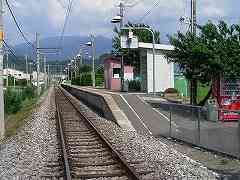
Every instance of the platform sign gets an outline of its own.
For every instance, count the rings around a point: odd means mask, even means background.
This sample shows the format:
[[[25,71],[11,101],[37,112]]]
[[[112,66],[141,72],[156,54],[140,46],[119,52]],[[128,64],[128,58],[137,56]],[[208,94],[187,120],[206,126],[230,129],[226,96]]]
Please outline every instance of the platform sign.
[[[128,36],[121,36],[121,48],[126,49],[137,49],[139,47],[138,38],[136,36],[132,36],[130,39]]]

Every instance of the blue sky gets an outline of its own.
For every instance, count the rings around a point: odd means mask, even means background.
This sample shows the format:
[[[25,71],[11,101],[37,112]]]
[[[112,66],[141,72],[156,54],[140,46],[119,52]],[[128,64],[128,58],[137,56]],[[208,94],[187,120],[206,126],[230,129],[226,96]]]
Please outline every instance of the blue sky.
[[[68,0],[8,0],[23,30],[28,38],[33,41],[35,32],[39,32],[42,38],[44,37],[57,36],[60,34],[64,21],[66,7]],[[161,32],[161,38],[164,43],[167,39],[166,34],[172,34],[178,30],[186,31],[187,25],[181,25],[178,20],[182,16],[190,16],[190,0],[159,0],[159,6],[153,8],[153,3],[157,0],[125,0],[129,3],[136,5],[131,8],[126,8],[125,13],[125,21],[138,22],[148,9],[152,9],[151,14],[146,17],[142,22],[146,23]],[[117,14],[119,10],[116,6],[119,1],[117,0],[74,0],[72,12],[66,31],[66,35],[77,35],[86,36],[93,32],[96,35],[101,35],[112,39],[112,30],[113,26],[110,22],[111,18]],[[240,7],[240,0],[197,0],[197,19],[199,24],[203,24],[209,20],[216,22],[221,19],[225,20],[229,23],[240,23],[240,15],[238,7]],[[23,42],[11,18],[6,6],[5,7],[4,21],[5,25],[5,38],[9,44],[17,44]]]

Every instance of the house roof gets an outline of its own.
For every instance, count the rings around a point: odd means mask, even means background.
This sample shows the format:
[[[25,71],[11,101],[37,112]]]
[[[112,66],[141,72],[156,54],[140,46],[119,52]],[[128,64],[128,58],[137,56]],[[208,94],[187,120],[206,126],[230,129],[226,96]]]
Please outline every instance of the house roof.
[[[155,44],[155,49],[158,50],[170,50],[168,51],[173,50],[174,50],[174,46],[170,45],[159,44]],[[153,44],[151,43],[147,43],[139,42],[139,48],[148,49],[152,49],[153,48]]]

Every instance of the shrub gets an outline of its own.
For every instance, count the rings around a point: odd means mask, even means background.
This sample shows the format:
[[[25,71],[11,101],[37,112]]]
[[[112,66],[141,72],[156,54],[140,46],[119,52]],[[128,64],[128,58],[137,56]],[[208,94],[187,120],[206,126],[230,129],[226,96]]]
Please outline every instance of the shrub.
[[[96,74],[96,86],[103,86],[104,84],[104,74]]]
[[[14,89],[8,88],[7,89],[4,94],[5,110],[5,111],[7,114],[16,113],[21,107],[21,100],[22,102],[21,96],[18,92],[13,90]]]
[[[141,82],[138,80],[130,80],[129,83],[129,90],[138,91],[142,90],[141,89]]]
[[[83,86],[91,86],[92,84],[92,78],[91,73],[83,73],[81,76],[80,81],[80,85]]]
[[[30,99],[35,97],[36,96],[35,91],[36,93],[36,88],[29,86],[28,86],[24,89],[23,93],[26,98]]]
[[[179,91],[177,89],[173,88],[169,88],[165,90],[164,93],[167,94],[179,94]]]
[[[31,99],[35,97],[36,95],[36,88],[34,88],[29,86],[23,89],[21,88],[7,88],[7,89],[4,93],[4,101],[5,107],[4,107],[6,115],[7,114],[13,114],[17,112],[21,109],[23,101],[24,101],[27,99]]]

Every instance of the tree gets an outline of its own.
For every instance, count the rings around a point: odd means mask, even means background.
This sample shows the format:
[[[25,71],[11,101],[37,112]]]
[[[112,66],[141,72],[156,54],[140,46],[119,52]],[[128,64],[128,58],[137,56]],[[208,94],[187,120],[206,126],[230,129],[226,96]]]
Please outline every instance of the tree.
[[[117,35],[113,38],[112,45],[113,49],[112,54],[116,56],[121,56],[122,54],[124,58],[124,62],[127,64],[133,65],[135,68],[135,73],[138,73],[140,69],[139,70],[140,66],[139,61],[140,57],[139,50],[133,50],[125,49],[121,49],[120,40],[121,35],[124,35],[128,34],[128,30],[123,30],[121,31],[116,28],[115,26],[114,31],[116,34]],[[146,30],[139,30],[133,29],[133,31],[134,35],[138,37],[139,41],[139,42],[152,43],[152,36],[150,32]],[[150,28],[150,26],[143,24],[134,24],[129,22],[124,26],[127,27],[145,27]],[[156,43],[160,43],[160,32],[158,31],[154,31],[156,40],[155,38]]]
[[[207,84],[211,86],[210,90],[205,98],[198,104],[203,106],[212,93],[212,86],[216,79],[222,76],[240,76],[240,63],[239,58],[240,52],[239,29],[240,29],[238,25],[233,25],[229,27],[225,22],[221,21],[219,22],[218,26],[214,25],[210,20],[208,23],[203,26],[198,26],[200,33],[196,36],[189,32],[185,34],[179,32],[175,35],[170,37],[170,43],[176,48],[171,52],[167,52],[166,55],[169,61],[178,64],[180,68],[184,74],[191,84],[191,104],[197,104],[197,82],[199,81],[204,84]]]

